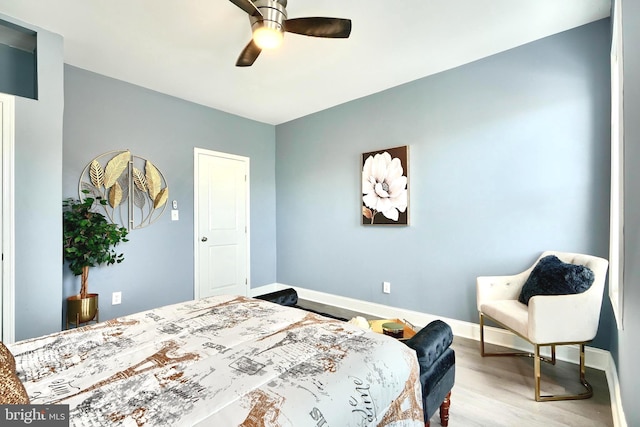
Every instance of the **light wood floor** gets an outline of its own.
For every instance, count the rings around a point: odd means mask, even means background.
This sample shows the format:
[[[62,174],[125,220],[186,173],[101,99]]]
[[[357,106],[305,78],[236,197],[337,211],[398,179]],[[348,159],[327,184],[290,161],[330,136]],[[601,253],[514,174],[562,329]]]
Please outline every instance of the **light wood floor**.
[[[479,351],[479,342],[470,339],[455,337],[452,346],[456,353],[456,376],[455,385],[452,391],[449,427],[489,426],[494,427],[549,427],[572,426],[580,427],[613,426],[609,393],[605,372],[587,368],[586,377],[594,389],[594,395],[591,399],[554,402],[535,402],[534,397],[533,359],[525,357],[481,357]],[[542,380],[541,387],[543,394],[551,394],[581,391],[578,382],[578,366],[567,362],[557,361],[555,366],[542,362]],[[302,300],[298,305],[349,319],[359,313]],[[431,421],[432,427],[441,425],[437,411]],[[487,346],[486,351],[502,350],[495,346]],[[567,385],[567,390],[559,384]]]

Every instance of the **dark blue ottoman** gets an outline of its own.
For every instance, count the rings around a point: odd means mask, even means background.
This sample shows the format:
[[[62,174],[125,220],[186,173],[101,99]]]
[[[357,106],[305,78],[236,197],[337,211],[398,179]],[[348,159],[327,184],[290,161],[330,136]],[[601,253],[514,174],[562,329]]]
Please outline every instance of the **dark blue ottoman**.
[[[450,326],[443,321],[435,320],[420,330],[416,335],[404,342],[416,351],[420,368],[420,380],[422,388],[425,426],[430,426],[430,419],[439,407],[441,426],[448,426],[451,389],[454,385],[455,375],[455,352],[450,346],[453,340],[453,336]]]
[[[298,296],[296,291],[292,288],[285,289],[257,296],[255,298],[264,300],[272,302],[281,305],[287,306],[296,307],[298,300]]]

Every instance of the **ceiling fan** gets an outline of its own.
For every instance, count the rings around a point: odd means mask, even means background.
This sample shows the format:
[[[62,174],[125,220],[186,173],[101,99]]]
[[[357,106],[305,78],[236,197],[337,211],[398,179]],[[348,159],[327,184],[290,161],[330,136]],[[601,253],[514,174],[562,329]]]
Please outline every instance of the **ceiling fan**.
[[[252,39],[243,50],[237,60],[236,66],[243,67],[251,66],[255,61],[263,49],[275,48],[281,44],[285,32],[289,32],[309,36],[328,38],[348,38],[351,31],[351,20],[347,19],[322,17],[312,17],[288,19],[286,11],[287,0],[229,0],[234,4],[246,12],[249,16],[253,35]]]

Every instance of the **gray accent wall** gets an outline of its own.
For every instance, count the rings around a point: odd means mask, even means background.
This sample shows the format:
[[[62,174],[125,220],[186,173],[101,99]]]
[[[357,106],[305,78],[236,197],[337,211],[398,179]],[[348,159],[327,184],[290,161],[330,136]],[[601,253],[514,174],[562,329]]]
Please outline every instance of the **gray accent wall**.
[[[475,277],[517,273],[529,267],[544,249],[577,252],[608,257],[610,130],[609,20],[606,19],[432,76],[277,126],[276,131],[276,157],[278,282],[357,299],[477,323]],[[409,200],[410,226],[361,226],[361,153],[403,145],[410,146]],[[604,298],[600,332],[593,345],[608,349],[612,319],[610,301]],[[391,282],[391,294],[382,294],[382,281]]]
[[[78,196],[78,181],[83,170],[92,159],[108,151],[129,149],[134,155],[151,160],[167,179],[169,190],[169,203],[175,199],[178,203],[180,221],[171,221],[169,210],[155,223],[150,226],[129,232],[129,241],[116,247],[126,256],[121,264],[91,268],[89,275],[89,291],[100,293],[100,321],[164,305],[194,299],[194,226],[193,221],[194,147],[250,157],[251,233],[251,285],[255,287],[275,282],[275,130],[273,126],[238,117],[74,67],[65,65],[64,155],[62,180],[63,186],[62,198]],[[80,280],[64,267],[64,297],[78,293]],[[122,291],[122,305],[111,305],[111,294],[115,291]]]
[[[1,19],[38,32],[37,55],[39,100],[15,97],[15,164],[14,181],[15,249],[14,253],[15,269],[15,335],[17,340],[59,331],[62,300],[61,280],[62,276],[61,219],[60,197],[62,186],[62,124],[64,103],[63,84],[63,41],[60,36],[0,14]]]
[[[624,69],[624,136],[625,164],[624,193],[625,225],[624,318],[624,330],[620,331],[617,351],[613,352],[617,367],[623,406],[628,426],[640,426],[640,408],[637,404],[637,391],[640,386],[640,367],[637,362],[640,350],[640,255],[640,171],[637,166],[640,162],[640,123],[638,119],[640,115],[640,52],[638,48],[640,41],[640,4],[636,1],[625,1],[622,6],[623,22]]]

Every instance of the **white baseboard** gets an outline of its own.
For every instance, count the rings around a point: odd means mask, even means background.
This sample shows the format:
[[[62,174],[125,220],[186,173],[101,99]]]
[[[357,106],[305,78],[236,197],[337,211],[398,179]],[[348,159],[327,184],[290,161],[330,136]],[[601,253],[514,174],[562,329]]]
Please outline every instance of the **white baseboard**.
[[[298,295],[302,299],[346,309],[381,318],[397,318],[406,320],[418,328],[422,328],[433,320],[439,319],[449,324],[454,335],[480,341],[480,331],[479,324],[389,306],[287,285],[279,283],[271,284],[251,289],[251,297],[289,288],[295,289]],[[585,364],[589,367],[604,371],[608,382],[610,393],[613,419],[615,427],[627,427],[621,402],[620,389],[615,363],[609,351],[587,346],[585,350]],[[532,345],[509,331],[495,327],[489,327],[485,325],[485,342],[519,350],[532,351]],[[556,359],[579,364],[579,346],[574,345],[556,347]],[[541,354],[550,356],[549,348],[543,348]]]
[[[288,288],[289,287],[276,283],[265,285],[255,288],[250,288],[249,296],[254,297],[265,294]]]
[[[605,371],[607,380],[609,386],[610,394],[612,415],[614,423],[614,427],[627,427],[626,419],[624,413],[622,405],[622,400],[619,380],[615,363],[610,353],[609,354],[609,365]]]

